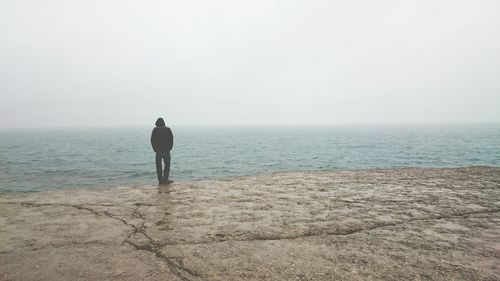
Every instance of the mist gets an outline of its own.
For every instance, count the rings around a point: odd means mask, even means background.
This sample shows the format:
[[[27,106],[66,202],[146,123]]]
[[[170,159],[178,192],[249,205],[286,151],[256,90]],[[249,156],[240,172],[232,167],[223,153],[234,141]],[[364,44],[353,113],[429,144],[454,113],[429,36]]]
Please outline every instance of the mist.
[[[207,126],[372,124],[378,123],[500,123],[500,78],[500,35],[499,1],[177,1],[0,1],[0,127],[119,126],[152,126],[157,117],[162,116],[170,126],[194,125]]]

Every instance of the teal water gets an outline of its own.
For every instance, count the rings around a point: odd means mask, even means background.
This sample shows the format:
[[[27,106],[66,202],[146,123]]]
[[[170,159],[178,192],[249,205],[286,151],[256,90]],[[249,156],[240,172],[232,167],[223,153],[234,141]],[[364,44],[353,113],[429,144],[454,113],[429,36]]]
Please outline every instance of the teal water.
[[[277,171],[415,167],[457,167],[475,165],[500,166],[500,125],[425,125],[352,126],[315,127],[246,127],[242,128],[222,127],[191,128],[187,127],[172,128],[175,139],[172,154],[171,179],[176,180],[192,180],[223,179],[235,176],[265,174]],[[117,129],[29,129],[0,131],[0,193],[38,191],[57,189],[95,187],[132,186],[156,183],[154,155],[150,147],[149,139],[152,128],[123,128]]]

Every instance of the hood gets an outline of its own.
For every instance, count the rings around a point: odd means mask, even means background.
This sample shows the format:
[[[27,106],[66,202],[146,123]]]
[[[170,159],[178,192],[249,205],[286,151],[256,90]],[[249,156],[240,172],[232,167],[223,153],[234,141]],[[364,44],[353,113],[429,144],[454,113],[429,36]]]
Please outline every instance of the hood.
[[[163,118],[158,118],[155,124],[157,126],[165,126],[165,122],[164,122]]]

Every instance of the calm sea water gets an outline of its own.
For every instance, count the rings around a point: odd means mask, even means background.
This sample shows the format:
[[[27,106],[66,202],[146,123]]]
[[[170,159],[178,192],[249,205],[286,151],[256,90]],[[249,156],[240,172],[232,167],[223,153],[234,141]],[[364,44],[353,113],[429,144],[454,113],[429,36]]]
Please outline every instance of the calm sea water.
[[[500,166],[500,125],[434,125],[430,126],[416,125],[406,126],[400,125],[379,126],[298,127],[210,128],[173,128],[175,139],[172,155],[171,178],[175,180],[197,180],[230,178],[234,176],[264,174],[276,171],[410,167],[456,167],[474,165]],[[152,128],[104,129],[46,129],[0,130],[0,193],[36,191],[71,188],[144,185],[156,183],[154,156],[150,146],[149,139]]]

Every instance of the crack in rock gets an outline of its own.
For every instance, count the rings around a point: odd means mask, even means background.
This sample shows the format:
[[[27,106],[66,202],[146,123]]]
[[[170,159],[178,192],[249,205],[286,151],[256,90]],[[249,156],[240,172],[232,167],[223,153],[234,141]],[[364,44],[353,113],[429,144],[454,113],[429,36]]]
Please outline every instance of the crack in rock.
[[[113,246],[111,243],[104,241],[95,240],[93,241],[82,242],[72,241],[60,243],[53,243],[48,245],[35,247],[32,247],[32,250],[39,250],[51,248],[58,248],[72,246],[88,246],[92,245],[109,246]]]
[[[187,281],[192,280],[188,277],[184,276],[183,272],[187,273],[190,277],[194,277],[204,280],[198,273],[185,267],[183,262],[183,258],[177,257],[171,257],[164,255],[161,251],[164,245],[163,244],[149,243],[145,245],[140,245],[133,242],[127,239],[123,242],[133,246],[137,250],[141,250],[149,252],[155,254],[156,257],[165,261],[172,273],[173,273],[182,280]]]
[[[140,206],[147,206],[140,203],[134,203],[135,207],[131,216],[142,220],[140,227],[130,223],[124,219],[114,215],[107,211],[100,212],[88,207],[81,205],[62,204],[50,203],[20,202],[0,202],[6,204],[19,204],[23,206],[37,207],[50,206],[58,206],[74,208],[81,210],[87,211],[97,216],[103,215],[109,218],[119,221],[128,227],[132,228],[132,232],[127,237],[121,244],[126,243],[134,247],[135,250],[141,250],[149,252],[153,254],[158,258],[165,261],[171,272],[184,281],[190,281],[190,277],[194,277],[198,279],[204,280],[200,274],[184,266],[183,258],[179,257],[170,257],[163,254],[160,250],[166,245],[156,241],[145,232],[145,218],[139,210]],[[133,234],[140,234],[146,238],[148,242],[146,245],[139,245],[129,240]],[[72,244],[81,244],[79,243],[69,243]]]
[[[500,212],[500,208],[498,209],[494,209],[453,214],[443,215],[421,218],[416,218],[404,221],[389,223],[385,223],[375,224],[371,226],[347,230],[338,230],[335,232],[329,232],[328,230],[319,232],[311,232],[298,235],[286,236],[278,236],[257,234],[250,238],[246,239],[222,239],[217,241],[203,242],[179,243],[166,243],[165,245],[177,246],[188,245],[208,245],[229,242],[241,242],[264,241],[293,240],[302,238],[319,236],[323,235],[334,236],[344,236],[372,230],[385,227],[389,227],[407,224],[417,221],[424,221],[463,217],[472,215],[489,214],[494,214]],[[320,220],[323,222],[326,220]]]
[[[307,232],[299,235],[285,236],[256,234],[246,239],[224,239],[224,235],[220,241],[180,243],[162,243],[156,240],[147,233],[145,224],[146,220],[144,216],[140,211],[140,207],[145,205],[136,202],[130,217],[142,220],[139,226],[131,223],[126,220],[107,211],[97,211],[84,205],[57,204],[26,202],[0,202],[7,204],[20,204],[26,206],[40,207],[45,206],[61,206],[75,208],[79,210],[87,211],[97,216],[105,216],[120,222],[132,229],[132,230],[121,244],[127,243],[136,250],[146,251],[153,254],[159,259],[164,261],[167,265],[171,272],[184,281],[188,281],[192,278],[200,279],[204,279],[200,274],[184,266],[182,257],[167,256],[160,251],[167,245],[173,246],[190,245],[203,245],[227,242],[244,242],[261,241],[284,240],[293,240],[297,239],[324,235],[339,236],[349,235],[385,227],[390,227],[407,224],[414,222],[454,218],[485,214],[495,214],[500,212],[500,208],[497,208],[451,214],[442,214],[434,216],[415,218],[407,220],[387,223],[380,223],[354,229],[337,229],[333,231],[325,230],[319,231],[310,230]],[[147,242],[143,244],[134,242],[132,238],[135,235],[141,235]]]
[[[121,218],[113,215],[106,211],[102,212],[105,216],[119,221],[133,229],[132,233],[128,235],[126,239],[122,243],[122,244],[126,243],[132,246],[137,250],[141,250],[149,252],[153,254],[158,258],[165,261],[169,267],[170,271],[182,280],[187,281],[192,280],[183,275],[184,272],[188,274],[192,277],[196,277],[201,280],[201,276],[196,272],[185,267],[182,258],[165,256],[161,251],[164,246],[165,245],[156,241],[150,236],[146,233],[145,228],[145,220],[143,216],[139,210],[140,205],[136,205],[136,207],[133,212],[131,216],[136,216],[142,220],[140,227],[135,226],[137,225],[132,224]],[[129,240],[133,234],[140,234],[146,238],[148,242],[146,245],[139,245]]]
[[[139,218],[142,220],[141,226],[137,227],[120,218],[118,218],[106,212],[105,215],[110,217],[121,221],[125,224],[133,228],[133,232],[121,243],[126,243],[132,246],[137,250],[146,251],[155,254],[156,257],[165,261],[167,264],[171,272],[173,273],[182,280],[187,281],[191,280],[182,273],[187,273],[191,277],[195,277],[202,280],[201,275],[196,272],[185,267],[183,262],[183,258],[179,257],[171,257],[164,255],[161,251],[165,244],[156,241],[150,236],[146,233],[145,228],[145,219],[139,209],[140,205],[136,205],[136,207],[133,212],[131,216]],[[140,245],[129,240],[135,234],[140,234],[147,239],[148,243],[144,245]]]

